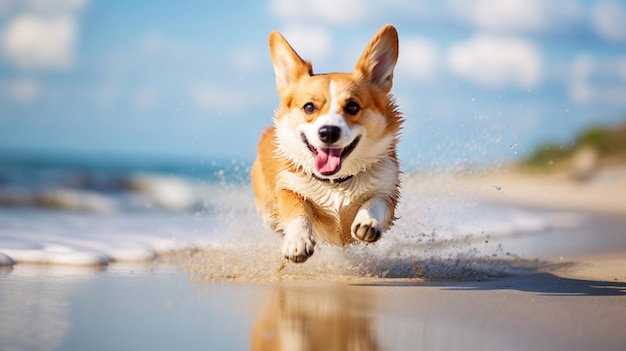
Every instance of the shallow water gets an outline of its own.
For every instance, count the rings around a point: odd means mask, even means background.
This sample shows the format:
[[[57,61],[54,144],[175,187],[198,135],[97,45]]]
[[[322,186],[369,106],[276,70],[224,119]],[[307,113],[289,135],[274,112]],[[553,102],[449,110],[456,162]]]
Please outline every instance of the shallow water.
[[[95,267],[16,265],[11,273],[0,274],[0,338],[3,350],[154,350],[189,349],[247,349],[246,339],[239,337],[242,328],[251,323],[250,317],[231,307],[221,306],[225,293],[234,298],[239,294],[244,302],[248,297],[245,290],[216,288],[209,291],[191,288],[187,280],[187,274],[167,265],[140,264],[136,265],[114,264],[100,270]]]
[[[317,349],[340,350],[448,350],[452,349],[513,350],[543,349],[560,350],[621,350],[626,341],[622,336],[626,307],[623,303],[626,290],[624,283],[562,279],[539,271],[545,267],[538,264],[514,275],[495,279],[428,281],[409,279],[363,279],[331,280],[315,277],[282,280],[218,279],[199,280],[197,273],[181,270],[178,266],[161,263],[113,263],[105,267],[19,264],[0,274],[0,338],[3,350],[169,350],[174,349],[197,350],[294,350]]]

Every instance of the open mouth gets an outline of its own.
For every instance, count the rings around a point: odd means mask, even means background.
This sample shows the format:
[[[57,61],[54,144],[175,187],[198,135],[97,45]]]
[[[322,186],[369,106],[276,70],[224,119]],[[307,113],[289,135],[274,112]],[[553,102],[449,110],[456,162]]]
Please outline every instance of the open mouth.
[[[340,171],[343,161],[355,148],[360,139],[360,136],[347,146],[343,148],[317,148],[309,143],[304,133],[301,136],[304,143],[313,154],[315,158],[315,169],[322,175],[328,176],[336,174]]]

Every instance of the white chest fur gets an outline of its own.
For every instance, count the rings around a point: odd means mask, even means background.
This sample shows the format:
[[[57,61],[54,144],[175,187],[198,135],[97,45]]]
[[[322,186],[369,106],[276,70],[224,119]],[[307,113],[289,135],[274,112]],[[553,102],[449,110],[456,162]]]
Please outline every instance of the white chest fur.
[[[383,195],[391,195],[396,191],[398,170],[396,165],[390,159],[383,159],[366,170],[359,173],[347,181],[340,183],[335,183],[323,182],[303,173],[294,173],[287,171],[282,171],[278,176],[278,186],[296,192],[305,198],[305,199],[334,212],[338,212],[347,207],[355,201],[371,197],[378,194]]]

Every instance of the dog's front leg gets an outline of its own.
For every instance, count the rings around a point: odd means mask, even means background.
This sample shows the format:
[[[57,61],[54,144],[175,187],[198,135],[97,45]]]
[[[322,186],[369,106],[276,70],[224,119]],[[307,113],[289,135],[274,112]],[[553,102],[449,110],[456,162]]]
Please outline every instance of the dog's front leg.
[[[383,231],[389,228],[394,215],[395,206],[394,201],[380,197],[373,197],[362,205],[358,211],[351,227],[351,233],[352,237],[359,241],[367,242],[367,243],[377,241],[381,236]]]
[[[299,263],[306,261],[314,252],[315,242],[312,231],[312,226],[309,218],[307,204],[301,196],[289,190],[284,189],[279,191],[276,197],[277,209],[277,215],[284,228],[284,235],[282,247],[282,252],[284,257],[294,262]]]

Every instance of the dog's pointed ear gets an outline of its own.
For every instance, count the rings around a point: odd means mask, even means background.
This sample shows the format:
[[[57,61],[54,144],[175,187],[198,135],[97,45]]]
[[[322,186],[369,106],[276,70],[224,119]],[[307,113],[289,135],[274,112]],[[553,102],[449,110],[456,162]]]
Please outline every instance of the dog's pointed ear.
[[[357,78],[363,79],[377,86],[387,93],[391,90],[393,75],[393,71],[397,61],[399,49],[398,48],[398,35],[396,29],[390,25],[385,25],[376,33],[367,46],[356,65],[354,73]]]
[[[287,90],[289,86],[296,82],[305,75],[312,75],[312,65],[308,62],[300,58],[300,57],[280,33],[276,31],[271,31],[269,38],[269,43],[271,56],[276,78],[276,85],[277,91],[281,94]]]

